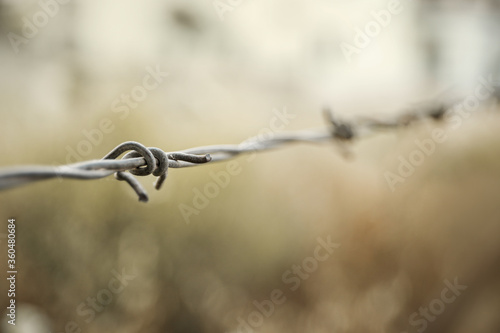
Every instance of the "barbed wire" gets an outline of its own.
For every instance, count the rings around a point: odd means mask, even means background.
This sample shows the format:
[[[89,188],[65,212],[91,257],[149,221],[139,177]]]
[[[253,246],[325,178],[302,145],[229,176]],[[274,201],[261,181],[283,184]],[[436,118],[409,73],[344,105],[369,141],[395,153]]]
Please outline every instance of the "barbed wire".
[[[137,142],[131,141],[121,143],[100,160],[94,160],[59,166],[22,166],[0,169],[0,190],[3,190],[42,180],[54,178],[62,178],[86,180],[103,178],[114,174],[117,180],[125,181],[134,189],[140,201],[147,202],[148,196],[144,188],[134,176],[146,176],[151,174],[158,177],[155,183],[155,188],[159,190],[167,177],[169,168],[181,168],[197,166],[211,162],[219,162],[231,159],[241,154],[251,153],[279,148],[286,145],[297,143],[311,143],[334,142],[338,145],[343,156],[348,157],[350,153],[346,144],[353,141],[372,134],[378,131],[406,127],[413,123],[426,119],[441,121],[452,106],[442,103],[424,108],[405,112],[400,115],[385,120],[365,117],[360,117],[354,122],[341,121],[328,109],[324,110],[325,119],[329,126],[325,128],[277,134],[265,139],[254,137],[237,144],[214,145],[191,148],[175,152],[164,152],[161,148],[147,147]],[[117,159],[122,153],[126,153],[121,159]]]

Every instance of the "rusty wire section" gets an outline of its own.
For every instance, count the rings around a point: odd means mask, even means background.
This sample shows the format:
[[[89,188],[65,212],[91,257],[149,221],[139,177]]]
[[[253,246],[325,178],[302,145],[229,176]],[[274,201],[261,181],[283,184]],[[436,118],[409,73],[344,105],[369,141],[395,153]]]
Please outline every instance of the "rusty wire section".
[[[241,154],[256,152],[279,148],[285,145],[296,143],[312,143],[333,142],[339,145],[344,156],[350,155],[346,144],[360,138],[364,137],[380,130],[405,127],[415,122],[425,119],[441,120],[449,108],[443,105],[437,105],[422,111],[411,111],[389,120],[362,118],[358,119],[355,124],[339,120],[329,109],[324,110],[325,119],[329,126],[327,128],[278,134],[268,139],[251,138],[239,144],[215,145],[192,148],[176,152],[166,152],[156,147],[146,147],[140,143],[131,141],[120,144],[100,160],[92,160],[73,164],[58,166],[23,166],[0,169],[0,190],[8,189],[37,181],[54,178],[63,178],[87,180],[103,178],[115,174],[115,179],[125,181],[132,187],[139,197],[139,201],[148,202],[148,196],[145,190],[134,176],[144,176],[152,174],[157,177],[155,187],[158,191],[166,178],[169,168],[180,168],[196,166],[210,162],[217,162],[229,160]],[[116,158],[127,152],[120,160]]]

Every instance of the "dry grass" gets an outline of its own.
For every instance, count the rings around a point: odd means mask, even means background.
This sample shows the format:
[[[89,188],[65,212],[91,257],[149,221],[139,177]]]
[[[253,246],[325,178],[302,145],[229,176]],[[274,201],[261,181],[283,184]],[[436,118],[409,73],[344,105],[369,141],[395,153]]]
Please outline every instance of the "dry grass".
[[[21,314],[34,312],[48,317],[51,331],[63,332],[70,321],[84,332],[122,331],[127,332],[153,332],[176,331],[206,332],[237,331],[239,318],[251,321],[257,308],[252,302],[266,302],[276,288],[282,291],[286,301],[278,305],[256,330],[263,332],[414,332],[424,326],[410,322],[411,315],[440,297],[447,280],[451,282],[456,278],[468,288],[425,328],[425,332],[497,331],[500,326],[497,315],[500,304],[494,295],[499,293],[497,259],[500,253],[499,237],[500,231],[500,155],[499,116],[474,116],[435,150],[404,184],[399,184],[392,193],[382,177],[385,170],[397,170],[397,155],[407,156],[414,148],[413,137],[425,138],[428,132],[425,126],[387,135],[356,146],[357,159],[346,162],[332,152],[330,157],[322,157],[330,147],[302,146],[260,155],[251,163],[239,157],[242,172],[187,225],[179,212],[179,204],[192,202],[194,187],[201,188],[210,181],[209,172],[223,170],[224,164],[172,171],[162,192],[154,192],[150,185],[151,203],[138,203],[128,187],[116,181],[52,181],[1,193],[2,217],[14,216],[17,220],[19,324],[36,317]],[[312,255],[321,236],[341,245],[293,291],[283,274]],[[114,272],[123,270],[137,275],[100,311],[77,312],[81,303],[109,288]],[[122,141],[121,136],[132,135],[136,128],[112,134],[105,142]],[[64,159],[61,155],[45,156],[39,152],[39,156],[47,162]],[[153,131],[140,138],[148,144],[158,134]],[[172,141],[182,147],[182,139],[170,133]],[[98,147],[93,155],[105,154],[106,147]],[[43,140],[51,141],[62,135],[58,133]],[[17,156],[23,163],[28,157]],[[0,260],[6,262],[4,250]]]

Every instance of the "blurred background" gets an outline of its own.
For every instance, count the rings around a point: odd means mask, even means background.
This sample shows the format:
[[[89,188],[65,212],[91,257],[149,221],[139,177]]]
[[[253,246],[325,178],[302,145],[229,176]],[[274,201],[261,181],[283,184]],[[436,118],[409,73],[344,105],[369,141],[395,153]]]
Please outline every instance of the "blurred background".
[[[227,162],[171,171],[162,191],[153,190],[153,176],[139,179],[150,193],[150,203],[140,203],[130,188],[110,177],[94,181],[50,180],[0,193],[0,215],[5,223],[0,235],[2,272],[7,272],[7,218],[17,219],[17,326],[8,325],[3,314],[1,332],[380,332],[496,332],[500,329],[499,240],[500,222],[500,125],[495,94],[464,118],[458,129],[445,122],[425,122],[358,142],[351,147],[354,158],[346,161],[332,145],[299,145],[255,156],[236,158],[238,172],[220,186],[213,198],[200,199],[200,194],[230,169]],[[410,108],[471,96],[483,81],[496,82],[500,77],[500,1],[410,1],[325,1],[159,1],[0,0],[0,167],[27,164],[57,165],[100,158],[121,142],[132,140],[171,151],[209,144],[238,143],[277,124],[284,132],[325,125],[320,110],[327,104],[342,118],[392,116]],[[392,191],[384,174],[399,171],[401,160],[416,151],[415,140],[429,140],[434,129],[444,130],[447,138]],[[1,307],[7,307],[7,284],[1,282]],[[456,280],[467,289],[449,289]],[[441,298],[446,289],[457,298]]]

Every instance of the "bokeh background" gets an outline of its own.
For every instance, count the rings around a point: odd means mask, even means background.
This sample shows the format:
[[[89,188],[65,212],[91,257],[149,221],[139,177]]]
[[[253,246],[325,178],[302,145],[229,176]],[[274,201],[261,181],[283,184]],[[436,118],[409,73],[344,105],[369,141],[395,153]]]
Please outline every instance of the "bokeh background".
[[[150,194],[150,202],[141,204],[128,186],[111,178],[92,181],[53,180],[0,192],[0,216],[5,223],[0,231],[1,307],[7,307],[5,275],[7,259],[7,218],[17,219],[17,326],[8,325],[3,314],[1,332],[431,332],[496,332],[500,329],[499,240],[500,224],[500,121],[494,95],[453,130],[447,122],[424,122],[357,142],[351,148],[354,157],[346,161],[333,145],[299,145],[236,160],[241,168],[208,204],[186,220],[179,207],[192,206],[196,191],[215,181],[211,175],[227,170],[227,162],[171,171],[162,191],[153,190],[153,177],[140,178]],[[0,0],[0,165],[42,164],[55,165],[101,157],[122,141],[133,140],[169,151],[210,144],[238,143],[269,127],[278,110],[294,115],[284,126],[284,132],[325,125],[320,110],[327,104],[342,118],[387,116],[472,94],[481,78],[500,79],[500,2],[495,0],[457,1],[322,1],[159,1]],[[397,171],[401,160],[416,150],[415,140],[427,140],[435,127],[449,134],[405,181],[392,192],[383,174]],[[305,263],[319,244],[318,237],[341,245],[303,279],[299,274],[300,287],[293,291],[287,273]],[[154,89],[128,105],[122,100],[133,93],[152,69],[168,73]],[[442,309],[438,307],[444,289],[456,279],[468,288]],[[380,29],[362,43],[358,33],[377,23]],[[285,302],[268,307],[274,290],[282,290]],[[418,311],[431,305],[440,314],[426,318]],[[127,276],[118,291],[116,275]],[[391,12],[382,25],[374,18]],[[355,53],[346,52],[346,44],[357,48]]]

